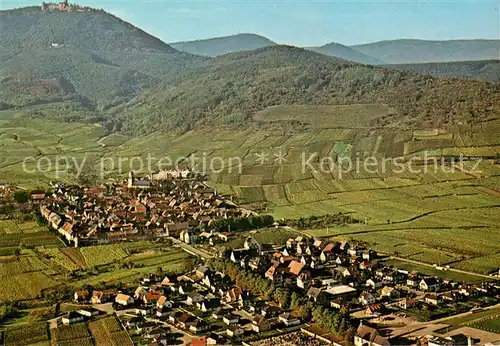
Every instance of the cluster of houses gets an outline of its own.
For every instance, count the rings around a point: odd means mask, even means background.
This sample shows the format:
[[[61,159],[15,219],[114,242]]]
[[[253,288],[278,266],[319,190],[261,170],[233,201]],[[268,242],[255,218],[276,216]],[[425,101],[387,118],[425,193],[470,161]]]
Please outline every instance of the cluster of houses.
[[[295,286],[306,291],[308,297],[318,303],[328,303],[331,307],[338,308],[348,304],[350,308],[365,309],[366,315],[378,316],[390,307],[405,310],[426,306],[431,307],[485,296],[495,299],[500,292],[498,284],[494,283],[476,285],[452,281],[399,269],[386,265],[384,259],[378,257],[376,252],[346,241],[333,243],[299,236],[294,239],[289,239],[283,247],[275,248],[260,244],[252,238],[247,238],[242,249],[232,249],[229,259],[244,268],[260,273],[271,281],[287,286]]]
[[[227,234],[202,231],[216,219],[247,217],[253,213],[238,207],[231,198],[219,195],[216,190],[206,185],[202,176],[181,170],[156,173],[148,179],[135,179],[131,172],[128,180],[120,184],[85,187],[55,184],[53,192],[36,196],[40,212],[50,225],[55,229],[69,242],[75,245],[92,245],[122,241],[156,239],[171,236],[189,243],[196,242],[201,236],[212,241],[227,241]]]
[[[74,301],[86,304],[97,304],[112,303],[116,310],[124,310],[128,312],[122,315],[122,322],[131,335],[140,335],[146,341],[158,344],[167,344],[169,325],[182,330],[196,339],[195,343],[202,339],[206,344],[217,344],[226,345],[241,337],[267,332],[274,328],[288,327],[300,325],[303,321],[277,305],[257,300],[252,294],[235,285],[228,276],[220,272],[215,272],[202,265],[185,275],[160,277],[153,274],[142,279],[137,287],[120,288],[101,290],[83,290],[74,292]],[[72,316],[80,319],[65,319],[69,324],[83,321],[79,312],[71,312]],[[148,321],[157,323],[148,326]],[[161,334],[154,334],[161,330]],[[158,326],[163,323],[164,327]]]

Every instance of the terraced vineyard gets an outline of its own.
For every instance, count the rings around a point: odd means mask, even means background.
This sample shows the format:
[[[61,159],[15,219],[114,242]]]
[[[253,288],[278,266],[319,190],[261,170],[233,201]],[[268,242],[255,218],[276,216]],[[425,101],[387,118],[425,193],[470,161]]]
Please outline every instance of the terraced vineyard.
[[[122,329],[117,320],[113,315],[112,317],[107,317],[96,321],[90,322],[88,326],[93,337],[96,345],[111,346],[121,346],[134,345],[127,331],[123,330]]]
[[[340,238],[352,238],[367,242],[378,250],[430,264],[448,264],[455,268],[481,273],[487,273],[499,267],[500,239],[499,216],[500,200],[500,168],[493,158],[500,153],[499,138],[493,133],[500,133],[500,120],[468,126],[446,126],[440,129],[418,130],[363,128],[369,123],[356,121],[336,127],[330,122],[318,122],[310,131],[299,133],[252,131],[189,132],[175,140],[164,139],[169,149],[164,152],[188,152],[199,157],[203,154],[209,159],[220,155],[227,158],[241,157],[242,165],[240,171],[233,165],[227,165],[224,170],[210,175],[211,183],[221,191],[238,195],[240,203],[272,214],[277,218],[293,218],[340,212],[349,213],[364,223],[344,228],[306,231],[312,235]],[[381,165],[371,170],[362,169],[345,172],[322,170],[320,159],[324,157],[350,157],[356,165],[356,158],[362,160],[370,156],[380,159],[400,158],[402,162],[419,162],[412,168],[406,163],[400,173],[388,163],[385,168]],[[438,160],[426,167],[415,159],[442,155],[486,156],[478,165],[475,161],[452,164]],[[274,107],[256,115],[257,120],[279,122],[302,116],[295,106],[287,115],[283,107]],[[126,141],[116,155],[126,154],[129,145]],[[154,146],[152,140],[148,138],[141,144],[145,147]],[[310,165],[303,169],[303,161],[314,155]],[[210,150],[199,142],[210,143]],[[281,152],[284,160],[279,162]],[[324,109],[319,116],[325,116]]]
[[[118,245],[103,245],[103,246],[81,247],[80,251],[84,258],[86,263],[90,267],[111,263],[114,261],[117,261],[127,257],[127,253]]]
[[[34,323],[27,326],[17,327],[7,329],[5,333],[5,346],[37,345],[41,346],[44,345],[49,345],[49,338],[47,324],[45,321],[40,323]]]
[[[145,241],[141,242],[78,248],[68,248],[54,235],[46,230],[40,231],[36,224],[9,220],[0,222],[0,227],[10,232],[0,236],[0,245],[4,245],[0,250],[0,279],[2,283],[2,289],[0,293],[0,300],[4,301],[15,300],[28,300],[38,298],[42,290],[65,283],[80,287],[86,284],[96,284],[103,281],[110,282],[125,282],[132,281],[146,273],[154,272],[161,266],[165,272],[174,272],[181,271],[186,268],[189,255],[180,249],[166,249],[160,244]],[[31,241],[26,244],[33,244],[33,249],[21,248],[19,244],[39,234],[41,240]],[[78,281],[68,281],[68,274],[75,271],[80,272]],[[53,237],[55,244],[48,243],[42,240],[48,236]],[[128,266],[124,269],[120,265],[128,261]],[[94,272],[96,266],[100,267],[98,275]],[[26,234],[21,233],[22,229]],[[33,229],[35,233],[30,233]]]
[[[78,324],[60,326],[57,328],[51,330],[52,336],[56,345],[62,346],[77,345],[88,346],[94,345],[90,334],[86,324],[84,323],[76,323]]]

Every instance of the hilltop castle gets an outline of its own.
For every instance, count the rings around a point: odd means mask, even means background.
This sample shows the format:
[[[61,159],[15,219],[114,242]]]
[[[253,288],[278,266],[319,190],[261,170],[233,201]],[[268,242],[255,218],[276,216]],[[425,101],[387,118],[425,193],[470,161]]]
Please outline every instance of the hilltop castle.
[[[48,3],[42,2],[41,6],[41,10],[44,11],[60,11],[69,12],[74,10],[81,11],[88,11],[92,10],[88,7],[82,7],[76,4],[72,4],[70,5],[67,0],[62,0],[62,2],[58,3]]]

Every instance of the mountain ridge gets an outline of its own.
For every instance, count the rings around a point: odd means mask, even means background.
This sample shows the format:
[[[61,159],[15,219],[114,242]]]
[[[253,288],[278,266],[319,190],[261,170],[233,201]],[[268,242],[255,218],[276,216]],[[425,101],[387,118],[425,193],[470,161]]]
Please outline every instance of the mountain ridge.
[[[88,12],[45,12],[35,7],[2,14],[0,19],[5,28],[0,37],[5,44],[0,47],[3,63],[0,67],[0,98],[10,103],[5,107],[57,103],[64,103],[54,115],[59,119],[112,122],[112,130],[121,128],[131,134],[148,133],[155,130],[182,131],[206,125],[248,126],[255,113],[271,106],[291,104],[316,105],[386,104],[396,110],[394,114],[379,120],[374,126],[401,126],[405,127],[434,126],[441,123],[473,122],[480,119],[487,119],[499,109],[499,86],[474,81],[442,80],[409,72],[402,72],[369,65],[362,65],[293,46],[274,45],[208,58],[181,52],[131,25],[103,11],[95,10]],[[303,125],[295,123],[290,127]]]
[[[168,85],[163,84],[141,94],[137,104],[128,109],[122,121],[127,122],[126,131],[147,131],[147,127],[140,130],[141,123],[155,122],[157,128],[171,129],[181,127],[186,130],[209,124],[237,123],[241,126],[247,126],[251,117],[257,112],[271,106],[292,104],[319,105],[386,104],[397,112],[372,124],[377,127],[398,126],[409,128],[431,127],[448,123],[471,122],[488,119],[500,109],[500,86],[483,82],[434,78],[413,73],[397,71],[369,65],[363,65],[327,56],[296,47],[278,45],[245,52],[236,53],[214,58],[207,64],[193,68],[169,81]]]
[[[242,33],[240,34],[189,41],[172,42],[169,45],[178,50],[192,54],[212,57],[241,51],[253,50],[264,47],[276,45],[276,43],[265,37],[257,34],[249,33]]]
[[[332,42],[322,46],[316,47],[307,47],[306,49],[319,53],[344,59],[350,61],[352,61],[364,64],[375,65],[381,65],[386,63],[381,60],[376,58],[360,52],[354,49],[336,42]]]
[[[382,60],[390,64],[422,63],[433,62],[445,62],[485,60],[500,59],[500,40],[488,39],[470,39],[438,40],[403,39],[380,41],[358,45],[348,46],[360,52]]]
[[[159,82],[159,76],[166,77],[174,71],[203,60],[203,58],[177,51],[159,39],[115,16],[102,10],[91,9],[79,11],[45,11],[38,7],[29,7],[0,12],[0,24],[5,29],[0,32],[0,60],[2,64],[0,68],[0,96],[14,105],[20,106],[36,102],[37,97],[47,92],[40,89],[40,79],[64,78],[74,85],[76,93],[87,100],[87,106],[98,109],[104,109],[132,98],[141,91]],[[72,97],[62,92],[57,98]]]

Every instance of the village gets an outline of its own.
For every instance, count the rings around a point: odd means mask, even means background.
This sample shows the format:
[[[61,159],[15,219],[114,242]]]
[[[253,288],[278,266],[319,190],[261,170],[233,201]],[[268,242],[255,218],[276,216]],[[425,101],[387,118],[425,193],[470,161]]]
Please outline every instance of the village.
[[[74,300],[88,307],[81,312],[69,313],[61,318],[61,325],[76,323],[91,319],[92,314],[115,313],[136,344],[171,344],[180,335],[192,345],[237,344],[250,344],[262,339],[280,338],[286,342],[288,336],[307,341],[303,344],[366,345],[498,345],[498,334],[483,332],[481,339],[467,328],[458,329],[448,335],[439,334],[446,324],[436,321],[456,312],[451,307],[457,305],[470,306],[473,312],[499,303],[500,285],[493,283],[477,285],[448,281],[386,266],[373,250],[359,248],[350,242],[328,243],[298,236],[279,247],[259,243],[252,237],[246,238],[243,248],[230,250],[182,275],[164,277],[152,275],[142,278],[137,286],[108,288],[104,290],[83,290],[74,292]],[[426,322],[417,322],[426,312],[428,318]]]
[[[75,328],[106,330],[110,339],[119,338],[121,344],[170,345],[174,344],[207,345],[265,345],[282,344],[362,346],[413,345],[445,346],[500,345],[498,334],[468,327],[451,326],[446,322],[456,316],[471,316],[498,309],[500,301],[500,284],[493,279],[478,283],[460,282],[397,268],[386,263],[389,257],[354,241],[335,241],[307,236],[299,232],[284,242],[263,243],[253,237],[260,232],[278,232],[279,223],[269,216],[257,214],[238,206],[232,196],[224,196],[206,184],[206,177],[188,170],[176,168],[137,179],[132,172],[124,182],[88,187],[55,182],[49,191],[39,191],[21,198],[14,188],[8,193],[19,200],[15,207],[25,213],[35,213],[40,221],[52,229],[68,247],[83,247],[126,242],[169,240],[168,246],[177,246],[198,258],[196,267],[181,274],[150,273],[133,283],[103,283],[97,287],[86,285],[71,293],[73,308],[68,312],[58,314],[49,321],[50,329],[64,334]],[[242,247],[234,248],[223,246],[238,233],[246,235]]]
[[[245,218],[255,214],[251,211],[240,208],[228,197],[219,196],[216,190],[207,186],[204,182],[204,177],[186,170],[173,170],[150,175],[148,179],[136,179],[131,171],[127,181],[122,184],[97,186],[83,188],[79,186],[66,186],[61,183],[55,183],[53,192],[49,194],[44,193],[32,195],[31,199],[39,204],[40,214],[53,229],[58,231],[68,244],[77,247],[127,241],[148,240],[172,237],[187,243],[196,243],[199,237],[210,238],[211,242],[228,240],[223,232],[205,232],[215,220]]]

